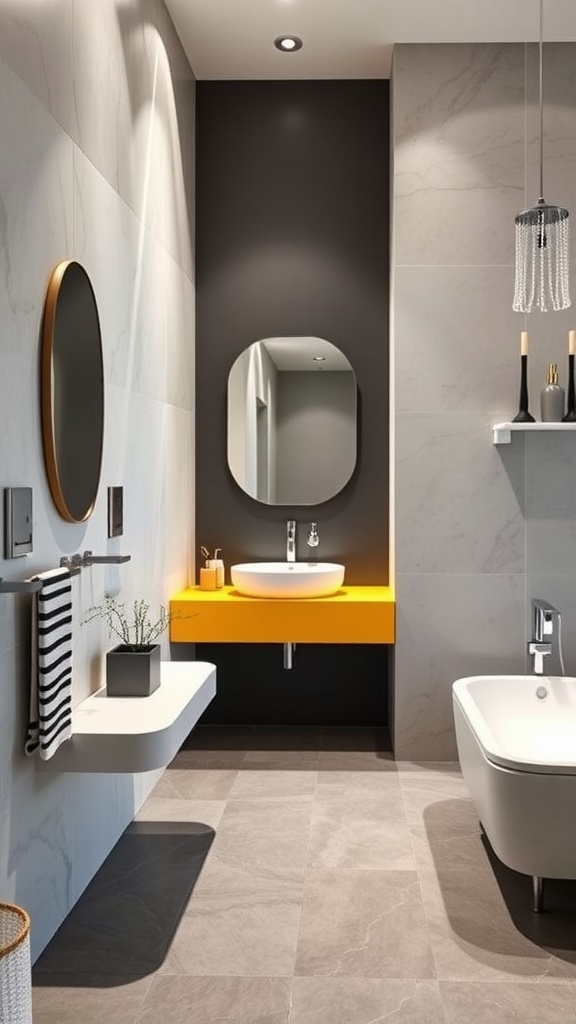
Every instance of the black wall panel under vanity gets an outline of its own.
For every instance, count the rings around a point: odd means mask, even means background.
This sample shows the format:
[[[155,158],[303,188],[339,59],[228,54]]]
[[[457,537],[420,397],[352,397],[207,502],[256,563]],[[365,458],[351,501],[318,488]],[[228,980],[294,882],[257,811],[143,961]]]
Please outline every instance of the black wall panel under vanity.
[[[197,659],[217,663],[217,694],[202,717],[202,724],[310,726],[383,726],[388,724],[387,679],[388,648],[383,645],[296,645],[292,670],[284,670],[282,644],[196,644]]]
[[[199,82],[197,87],[196,372],[197,543],[222,548],[227,569],[232,562],[285,559],[285,521],[292,517],[300,523],[297,558],[306,558],[306,523],[319,522],[319,560],[344,562],[349,584],[388,584],[389,426],[389,82],[377,81]],[[351,362],[358,384],[358,459],[350,482],[333,498],[317,506],[270,506],[251,499],[236,484],[227,466],[227,381],[230,367],[242,351],[260,339],[291,336],[320,337],[336,345]],[[369,680],[356,721],[372,725],[380,712],[387,716],[387,649],[347,648],[330,645],[298,651],[298,668],[283,670],[281,645],[214,645],[208,658],[206,645],[198,645],[197,657],[217,663],[221,694],[224,677],[233,676],[235,663],[253,667],[255,678],[267,679],[274,701],[253,686],[253,711],[244,721],[272,723],[273,708],[300,724],[318,720],[311,691],[315,678],[326,699],[344,708],[350,687],[355,688],[361,675]],[[209,710],[210,716],[232,714],[222,695]],[[284,695],[292,677],[292,694]],[[302,705],[297,716],[297,692]],[[265,718],[260,702],[267,701]]]

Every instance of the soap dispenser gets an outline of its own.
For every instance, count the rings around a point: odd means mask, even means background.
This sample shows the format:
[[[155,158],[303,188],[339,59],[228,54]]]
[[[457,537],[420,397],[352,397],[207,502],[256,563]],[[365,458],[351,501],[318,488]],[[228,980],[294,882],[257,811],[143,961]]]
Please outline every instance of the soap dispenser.
[[[217,582],[217,570],[211,563],[208,549],[203,546],[200,548],[202,556],[206,559],[205,566],[200,569],[200,590],[214,590],[218,589]]]
[[[542,422],[558,422],[562,421],[565,410],[565,395],[564,388],[558,384],[558,371],[557,364],[549,364],[547,375],[546,385],[541,392],[541,416]]]
[[[221,589],[224,585],[225,580],[224,571],[224,563],[222,559],[218,557],[218,556],[222,549],[216,548],[214,552],[214,558],[207,560],[207,566],[215,570],[216,576],[216,589]]]

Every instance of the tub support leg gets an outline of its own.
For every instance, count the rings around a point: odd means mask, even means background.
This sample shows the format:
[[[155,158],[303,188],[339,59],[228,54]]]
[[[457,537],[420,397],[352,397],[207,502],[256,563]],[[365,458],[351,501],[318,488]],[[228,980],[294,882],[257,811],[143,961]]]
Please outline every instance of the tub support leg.
[[[543,901],[543,878],[538,876],[532,876],[533,906],[534,913],[542,913],[544,908]]]

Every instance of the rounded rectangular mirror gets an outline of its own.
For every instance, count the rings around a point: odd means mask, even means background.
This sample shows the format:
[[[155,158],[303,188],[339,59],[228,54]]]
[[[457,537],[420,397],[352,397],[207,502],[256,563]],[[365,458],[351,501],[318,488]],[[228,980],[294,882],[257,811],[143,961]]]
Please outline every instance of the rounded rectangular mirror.
[[[279,337],[263,339],[252,344],[238,356],[229,372],[227,442],[228,464],[234,480],[249,497],[269,505],[313,505],[326,501],[340,492],[352,475],[356,462],[357,438],[357,388],[355,375],[348,360],[337,347],[325,340],[313,337]]]

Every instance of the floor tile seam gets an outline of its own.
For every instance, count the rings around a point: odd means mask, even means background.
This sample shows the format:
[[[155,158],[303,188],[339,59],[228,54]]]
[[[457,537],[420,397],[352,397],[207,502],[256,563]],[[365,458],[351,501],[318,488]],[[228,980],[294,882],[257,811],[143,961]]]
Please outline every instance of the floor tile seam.
[[[415,849],[413,849],[413,853],[415,864],[415,871],[414,869],[415,880],[418,884],[418,890],[423,922],[427,939],[427,943],[430,951],[434,972],[434,976],[433,980],[439,981],[438,962],[431,923],[426,909],[419,866]]]
[[[403,786],[401,776],[399,779],[400,786],[399,786],[404,813],[410,833],[410,837],[414,860],[416,867],[418,866],[418,862],[416,844],[411,824],[411,817]]]
[[[179,972],[171,971],[173,972],[160,974],[157,977],[175,979],[189,979],[192,981],[220,981],[226,979],[241,981],[245,979],[249,981],[286,980],[289,984],[295,975],[289,974],[282,972],[277,973],[241,974],[234,971],[224,972],[218,974],[210,973],[194,973],[193,971]],[[219,1021],[232,1023],[236,1018],[225,1017],[217,1018]],[[192,1020],[186,1017],[186,1024],[192,1024]],[[203,1024],[202,1020],[194,1023],[197,1024]],[[184,1024],[184,1018],[181,1023]]]
[[[381,797],[365,797],[359,794],[355,797],[342,797],[318,795],[312,799],[312,811],[317,813],[333,808],[335,813],[348,814],[357,817],[375,818],[379,822],[387,822],[393,825],[409,827],[409,822],[403,805],[401,809],[390,806],[390,801]]]
[[[416,984],[428,983],[436,985],[458,983],[446,979],[442,981],[436,978],[423,977],[419,975],[405,975],[401,976],[364,973],[352,974],[309,974],[283,973],[266,975],[250,973],[240,975],[236,974],[191,974],[187,972],[181,972],[163,973],[155,972],[151,977],[152,982],[159,978],[170,978],[189,979],[194,982],[200,979],[217,981],[223,978],[236,978],[248,981],[257,981],[272,978],[290,982],[320,979],[342,981],[352,980],[361,982],[366,981],[386,982],[392,980]],[[501,981],[489,982],[479,982],[469,981],[462,984],[501,984]],[[575,988],[576,983],[571,983]]]
[[[408,772],[398,773],[399,784],[403,790],[422,790],[436,793],[442,793],[445,789],[456,788],[464,794],[468,795],[468,789],[464,780],[461,776],[454,773],[438,774],[434,776]]]
[[[360,981],[401,982],[419,984],[427,983],[438,984],[439,980],[436,975],[424,974],[400,973],[396,971],[386,973],[385,971],[377,975],[373,974],[361,974],[340,972],[328,973],[301,973],[296,972],[293,977],[295,981],[302,979],[353,981],[360,980]],[[374,1024],[380,1024],[380,1018]],[[424,1020],[418,1024],[425,1024]],[[573,1024],[570,1020],[569,1024]]]
[[[79,974],[82,979],[82,984],[77,986],[67,985],[52,987],[59,987],[68,988],[77,987],[81,988],[90,987],[98,987],[97,982],[101,979],[112,977],[124,979],[125,984],[130,984],[134,982],[141,981],[147,977],[153,977],[157,971],[152,970],[147,973],[139,973],[135,970],[128,970],[120,966],[111,970],[105,969],[100,965],[98,969],[91,971],[68,969],[45,972],[41,975],[45,978],[48,977],[65,977],[69,979],[76,978]],[[37,967],[34,966],[32,970],[34,975]],[[45,988],[50,986],[42,985],[41,987]]]
[[[355,801],[351,799],[343,800],[333,797],[329,799],[318,797],[312,804],[313,815],[319,816],[323,813],[327,813],[331,807],[334,815],[339,814],[348,818],[363,819],[379,824],[387,824],[402,828],[410,828],[409,820],[404,809],[390,808],[388,803],[380,798],[369,800],[359,799]]]
[[[284,974],[268,976],[264,975],[222,975],[218,974],[202,975],[197,975],[185,973],[171,974],[160,974],[156,973],[151,979],[151,983],[146,992],[143,1004],[138,1011],[136,1016],[130,1024],[138,1024],[144,1017],[148,1010],[148,1005],[153,994],[152,990],[157,979],[185,979],[189,981],[191,985],[199,981],[212,982],[217,982],[223,978],[236,978],[252,982],[271,978],[286,981],[289,987],[289,996],[293,976]]]
[[[232,974],[223,975],[218,973],[197,975],[187,973],[178,972],[170,974],[159,974],[157,971],[154,977],[163,978],[170,978],[174,977],[183,978],[188,978],[196,980],[201,978],[207,980],[211,979],[216,980],[226,977],[233,977],[249,981],[254,980],[256,981],[268,978],[282,979],[290,981],[296,976],[290,973],[282,973],[271,975],[265,975],[253,973],[247,973],[242,975]]]
[[[247,870],[259,870],[261,865],[263,870],[272,870],[277,866],[280,857],[290,855],[292,865],[295,861],[296,857],[304,863],[304,857],[300,850],[306,840],[305,829],[301,834],[297,834],[292,838],[287,840],[279,833],[266,838],[265,844],[256,848],[250,843],[249,831],[241,835],[225,835],[214,849],[214,854],[212,870],[222,865],[221,870],[229,870],[235,867]],[[248,862],[242,859],[242,851],[248,855]],[[292,868],[294,874],[301,873],[298,869]]]
[[[306,799],[312,797],[317,782],[317,778],[311,779],[305,779],[310,786],[310,792],[298,792],[296,786],[296,791],[287,790],[282,792],[264,792],[260,794],[256,793],[242,793],[239,795],[234,792],[235,782],[227,799],[236,800],[236,799],[253,800],[273,800],[273,801]],[[306,775],[317,776],[317,770],[306,772]],[[263,772],[264,778],[268,775],[268,772]]]
[[[274,754],[296,754],[300,753],[305,754],[316,755],[320,752],[321,748],[318,744],[309,744],[302,742],[301,737],[296,737],[284,745],[275,741],[280,737],[266,737],[266,742],[259,745],[246,746],[245,750],[250,753],[268,751]]]
[[[292,849],[297,850],[301,848],[303,843],[307,843],[308,823],[304,823],[301,829],[293,829],[290,835],[286,835],[286,830],[280,827],[267,831],[264,837],[255,842],[253,836],[253,826],[249,825],[242,828],[233,828],[222,830],[215,840],[214,854],[218,856],[226,853],[237,858],[242,850],[258,859],[258,852],[267,849],[271,851],[270,855]]]
[[[348,777],[347,781],[350,786],[361,788],[370,785],[380,785],[401,794],[402,788],[395,773],[379,770],[373,770],[335,769],[324,769],[319,766],[318,773],[319,778],[318,785],[330,785],[330,778],[336,775],[340,776],[344,775]],[[333,784],[338,785],[335,781]]]
[[[286,827],[280,826],[266,830],[266,834],[255,843],[254,838],[254,825],[249,823],[241,827],[232,826],[221,830],[215,840],[215,855],[227,850],[234,855],[236,849],[244,849],[255,852],[268,846],[272,851],[276,850],[281,851],[292,847],[301,848],[303,843],[308,844],[309,821],[302,823],[301,827],[290,830],[288,835]]]
[[[469,792],[463,780],[452,777],[445,777],[434,781],[420,776],[412,775],[406,778],[400,778],[399,787],[403,794],[416,795],[421,792],[438,801],[448,798],[457,799],[469,799]]]
[[[236,758],[233,764],[225,763],[216,758],[213,759],[199,758],[195,753],[194,756],[186,759],[188,763],[184,764],[179,764],[177,771],[188,772],[192,771],[211,772],[221,772],[232,771],[237,773],[243,769]]]
[[[481,837],[482,833],[478,823],[472,824],[468,827],[462,827],[461,830],[455,828],[451,831],[437,827],[431,828],[422,822],[417,822],[413,821],[414,815],[408,815],[408,823],[411,830],[424,835],[430,840],[442,840],[446,842],[464,840]]]
[[[282,884],[286,888],[281,893],[277,885],[261,888],[251,889],[249,885],[244,886],[240,891],[230,891],[220,885],[216,888],[217,879],[210,879],[210,884],[198,890],[192,891],[196,898],[194,907],[189,903],[190,909],[186,908],[178,924],[198,911],[199,903],[219,899],[225,899],[239,906],[239,901],[243,900],[252,903],[289,902],[302,904],[304,896],[305,878],[305,870],[297,872]],[[255,872],[257,877],[262,878],[262,872]],[[228,904],[221,909],[229,909]],[[214,874],[218,874],[217,867]]]
[[[308,839],[306,845],[304,860],[304,873],[298,927],[294,949],[294,956],[292,966],[292,975],[294,978],[298,959],[299,951],[302,934],[302,926],[306,899],[307,883],[311,850],[312,838],[312,808],[311,810],[308,831]],[[315,793],[318,783],[318,772],[317,770],[315,782]],[[290,1016],[291,1018],[292,1000],[290,1000]]]
[[[359,772],[352,770],[325,771],[320,767],[317,773],[317,779],[315,791],[315,797],[319,790],[341,789],[348,788],[352,796],[356,798],[365,794],[374,798],[385,799],[391,796],[401,797],[403,790],[392,774],[385,772]],[[337,780],[333,777],[337,775]]]
[[[430,769],[422,769],[421,771],[416,768],[402,768],[402,762],[398,764],[398,775],[401,785],[405,785],[409,782],[426,782],[433,783],[437,781],[443,782],[464,782],[462,772],[453,768],[439,769],[434,771]],[[457,762],[450,761],[436,762],[435,760],[434,765],[453,765]]]
[[[302,813],[298,815],[282,815],[279,811],[277,815],[272,811],[265,815],[252,808],[244,814],[239,814],[236,808],[231,809],[226,818],[222,815],[219,824],[219,834],[233,838],[236,833],[239,838],[243,838],[245,833],[248,837],[254,837],[254,830],[258,829],[261,833],[259,837],[284,838],[293,834],[299,835],[309,829],[312,817],[312,805],[308,808],[302,808]]]
[[[399,774],[396,762],[387,758],[380,758],[376,756],[374,751],[350,750],[346,751],[330,750],[321,750],[319,753],[319,762],[347,762],[365,764],[373,764],[373,772],[386,773],[395,776]],[[358,771],[367,769],[356,768],[357,772]]]
[[[167,802],[169,801],[181,803],[224,803],[228,798],[220,797],[206,796],[202,797],[197,795],[191,796],[182,794],[172,795],[156,795],[153,791],[147,798],[145,802],[135,816],[135,817],[144,810],[150,801],[160,801]]]
[[[406,830],[410,827],[403,810],[396,810],[392,812],[389,807],[384,807],[372,804],[365,806],[360,803],[356,805],[349,802],[344,802],[333,800],[317,800],[312,802],[312,821],[319,823],[330,820],[344,824],[357,823],[360,827],[362,823],[368,823],[373,827],[391,827]]]
[[[145,803],[137,813],[134,820],[137,820],[138,815],[146,811],[146,806],[151,799],[158,801],[169,801],[185,803],[203,804],[218,803],[222,803],[226,801],[228,797],[217,797],[180,794],[176,796],[155,796],[151,794]]]
[[[310,772],[318,770],[319,759],[307,756],[297,761],[287,758],[286,759],[273,757],[247,758],[239,771],[278,771],[283,772],[293,770],[293,771]]]
[[[138,1024],[138,1021],[141,1021],[145,1010],[146,1004],[151,993],[154,982],[157,973],[155,972],[148,976],[148,984],[144,993],[143,998],[137,1011],[130,1024]]]
[[[179,785],[212,787],[225,789],[232,786],[236,780],[239,769],[199,768],[193,765],[175,768],[168,774],[163,775],[155,788],[158,788],[163,785],[167,788],[177,789]]]
[[[291,802],[295,805],[307,802],[313,803],[313,793],[302,793],[288,794],[287,793],[275,795],[271,794],[261,795],[247,795],[237,796],[230,794],[226,799],[228,803],[253,803],[260,804],[267,801],[271,804],[275,804]]]
[[[392,980],[396,980],[400,982],[413,983],[417,984],[424,983],[439,985],[439,979],[433,978],[423,977],[419,975],[388,975],[365,973],[353,974],[295,974],[291,977],[293,981],[307,980],[317,980],[321,979],[328,980],[343,981],[352,980],[361,982],[364,981],[373,981],[384,982]]]
[[[439,986],[460,985],[483,987],[512,986],[524,985],[534,988],[547,988],[553,986],[566,989],[573,989],[576,996],[576,979],[572,978],[535,975],[519,975],[503,977],[474,978],[458,975],[451,977],[440,975],[436,979]]]
[[[331,875],[335,873],[340,874],[344,874],[355,875],[359,870],[364,874],[370,873],[377,876],[384,875],[392,871],[395,873],[400,869],[390,869],[368,868],[364,869],[346,868],[337,869],[315,868],[308,868],[308,874],[318,874]],[[418,874],[416,868],[410,869],[402,869],[406,874],[414,876],[413,882],[417,881],[416,875]]]
[[[308,824],[311,817],[313,806],[312,800],[302,801],[288,805],[281,801],[272,801],[268,803],[263,800],[253,800],[242,801],[230,800],[224,810],[221,819],[224,827],[231,827],[235,822],[240,828],[244,822],[248,825],[262,823],[266,825],[268,818],[272,826],[274,819],[281,821],[278,827],[286,827],[292,820],[296,826],[299,820]]]
[[[347,868],[343,867],[325,868],[315,868],[313,861],[310,865],[309,870],[326,870],[335,875],[347,875],[351,877],[357,877],[359,880],[369,872],[378,872],[392,875],[396,874],[409,872],[413,874],[417,874],[415,868],[404,865],[395,866],[391,864],[383,868],[374,868],[370,867],[362,868]],[[413,860],[411,857],[411,862],[413,865]]]
[[[202,768],[195,765],[191,768],[183,762],[190,759],[187,755],[192,754],[192,751],[179,751],[167,766],[165,771],[161,777],[161,780],[170,780],[172,776],[176,776],[186,774],[192,769],[195,773],[202,773],[213,775],[228,775],[232,774],[237,775],[239,769],[235,767],[218,768],[213,766]]]

